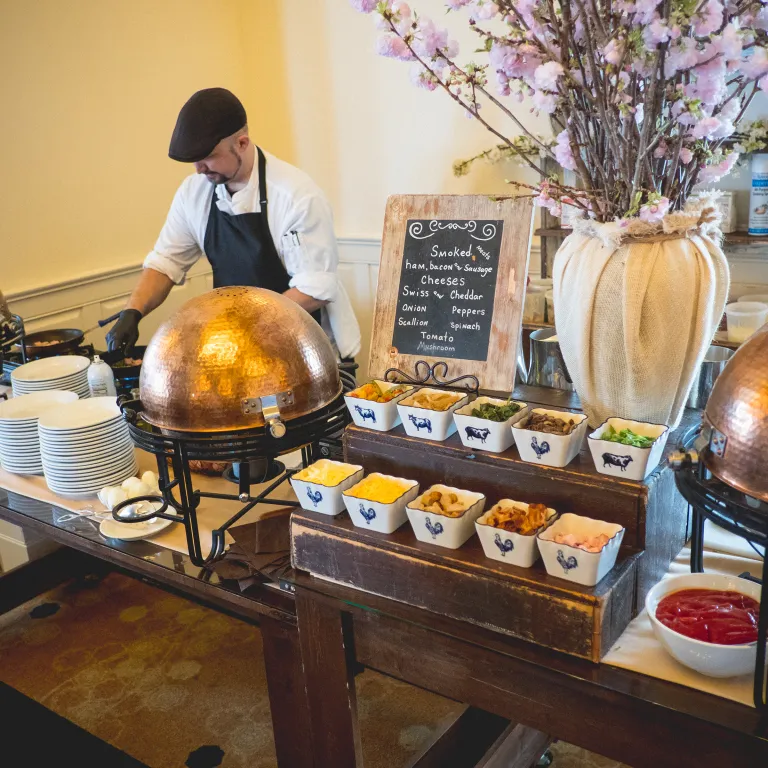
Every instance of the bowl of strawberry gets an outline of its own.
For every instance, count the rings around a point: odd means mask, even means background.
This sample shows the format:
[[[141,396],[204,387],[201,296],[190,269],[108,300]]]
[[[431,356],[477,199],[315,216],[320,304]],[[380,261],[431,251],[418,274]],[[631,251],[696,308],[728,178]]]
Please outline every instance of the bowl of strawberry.
[[[730,677],[754,673],[757,645],[759,610],[761,585],[735,576],[701,573],[671,576],[659,583],[648,593],[645,604],[656,638],[676,660],[702,674],[712,677]]]

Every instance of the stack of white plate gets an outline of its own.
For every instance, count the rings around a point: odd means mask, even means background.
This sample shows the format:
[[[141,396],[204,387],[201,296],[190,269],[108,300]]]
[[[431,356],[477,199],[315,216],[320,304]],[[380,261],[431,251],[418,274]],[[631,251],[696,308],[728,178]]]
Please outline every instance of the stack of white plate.
[[[113,397],[97,397],[72,403],[55,411],[48,411],[39,418],[39,435],[43,469],[48,487],[54,492],[67,498],[84,498],[95,494],[106,486],[120,485],[127,478],[136,475],[138,468],[136,463],[133,444],[127,426]]]
[[[90,365],[90,361],[87,357],[73,356],[56,356],[33,361],[20,366],[11,372],[11,383],[14,395],[19,395],[46,390],[63,390],[76,392],[81,399],[90,397],[87,375],[87,370]]]
[[[43,470],[40,449],[38,430],[38,417],[51,408],[58,408],[78,400],[78,395],[74,392],[54,390],[48,390],[19,396],[0,404],[0,465],[7,471],[18,474],[41,474]]]

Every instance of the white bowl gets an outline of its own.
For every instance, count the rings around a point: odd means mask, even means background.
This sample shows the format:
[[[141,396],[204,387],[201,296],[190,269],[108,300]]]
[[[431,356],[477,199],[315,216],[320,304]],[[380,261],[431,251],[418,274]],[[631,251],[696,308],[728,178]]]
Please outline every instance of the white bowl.
[[[460,500],[470,505],[460,517],[451,517],[415,508],[409,504],[406,508],[407,515],[417,539],[423,542],[451,549],[457,549],[471,537],[475,531],[474,524],[483,512],[486,497],[482,494],[438,484],[432,486],[424,492],[437,491],[444,493],[451,492],[456,494]]]
[[[397,480],[408,484],[400,497],[391,503],[384,503],[377,501],[348,495],[346,491],[342,494],[344,503],[352,521],[355,526],[388,534],[393,532],[406,522],[406,505],[419,494],[419,485],[417,481],[385,475],[373,472],[369,477],[379,477]]]
[[[329,515],[337,515],[344,511],[344,502],[342,496],[342,492],[353,486],[362,478],[364,471],[362,466],[343,463],[327,459],[321,459],[311,465],[320,468],[334,466],[349,468],[353,472],[334,486],[312,481],[303,480],[293,475],[290,481],[303,509]]]
[[[355,425],[383,432],[389,431],[401,423],[400,415],[397,408],[397,402],[410,394],[413,390],[413,386],[408,386],[408,390],[387,403],[380,403],[353,396],[360,387],[345,395],[345,402]],[[387,382],[380,380],[375,380],[383,392],[400,385],[396,383]]]
[[[577,456],[581,449],[585,435],[588,429],[587,418],[584,414],[540,408],[536,408],[529,411],[525,418],[512,425],[512,429],[517,447],[523,461],[531,463],[554,467],[565,467]],[[558,435],[529,430],[522,428],[533,413],[545,414],[567,420],[572,418],[578,423],[570,435]]]
[[[539,556],[537,532],[527,535],[508,531],[488,525],[486,522],[492,510],[488,510],[476,521],[475,526],[486,557],[513,565],[526,568],[530,567],[535,563]],[[552,525],[557,515],[555,510],[547,507],[547,518],[544,526]],[[505,506],[517,505],[527,508],[528,504],[507,499],[503,499],[499,503]]]
[[[468,395],[462,396],[446,410],[440,411],[407,405],[405,401],[409,399],[411,394],[397,403],[397,408],[405,430],[408,435],[436,441],[444,441],[456,431],[456,425],[453,418],[454,411],[460,408],[468,402]],[[434,388],[422,388],[417,391],[442,393],[446,391]]]
[[[735,591],[746,595],[760,602],[761,596],[761,585],[735,576],[700,573],[692,573],[667,577],[652,588],[646,597],[645,606],[655,635],[664,648],[679,662],[704,675],[721,678],[754,673],[757,647],[756,642],[744,645],[723,645],[706,642],[687,637],[663,625],[656,617],[656,610],[660,601],[668,594],[685,589],[709,589]]]
[[[586,586],[594,586],[614,567],[625,530],[622,526],[569,513],[565,513],[545,530],[537,534],[539,548],[548,574]],[[553,540],[557,533],[570,533],[593,536],[605,533],[611,538],[600,552],[588,552],[581,548],[558,543]]]
[[[511,430],[511,426],[522,419],[528,413],[528,405],[519,401],[515,401],[522,409],[504,422],[497,422],[477,417],[471,415],[473,408],[485,403],[490,403],[496,405],[503,405],[508,401],[501,399],[481,396],[454,412],[454,418],[461,441],[467,447],[483,451],[499,453],[508,449],[514,442],[514,436]]]
[[[665,425],[638,422],[611,416],[599,428],[588,435],[588,443],[597,471],[604,474],[636,481],[641,481],[656,468],[661,458],[669,435],[669,428]],[[648,448],[640,448],[600,439],[600,437],[611,425],[618,432],[627,428],[639,435],[654,438],[654,443]]]

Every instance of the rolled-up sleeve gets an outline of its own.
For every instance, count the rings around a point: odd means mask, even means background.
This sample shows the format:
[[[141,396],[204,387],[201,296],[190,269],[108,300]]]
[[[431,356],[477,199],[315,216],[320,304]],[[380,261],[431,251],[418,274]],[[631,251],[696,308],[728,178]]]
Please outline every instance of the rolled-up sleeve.
[[[176,192],[166,220],[154,248],[146,257],[143,266],[160,272],[170,278],[177,285],[183,284],[187,272],[195,264],[202,254],[193,229],[190,225],[186,209],[185,196],[187,192],[186,185],[182,184]]]
[[[333,227],[332,209],[326,198],[319,193],[304,197],[294,205],[291,215],[286,219],[279,241],[279,247],[283,261],[290,278],[289,286],[320,301],[334,302],[338,294],[338,249]]]

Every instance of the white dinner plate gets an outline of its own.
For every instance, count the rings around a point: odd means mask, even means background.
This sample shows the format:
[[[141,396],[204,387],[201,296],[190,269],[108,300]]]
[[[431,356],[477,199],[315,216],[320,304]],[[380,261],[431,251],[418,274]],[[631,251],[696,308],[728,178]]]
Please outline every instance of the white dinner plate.
[[[52,389],[54,385],[59,384],[61,389],[66,389],[73,386],[80,387],[88,381],[86,372],[83,373],[44,381],[26,381],[12,380],[12,384],[15,388],[36,391],[44,391]]]
[[[94,495],[104,488],[109,486],[120,485],[124,480],[136,475],[139,467],[136,466],[123,472],[97,480],[73,484],[64,484],[52,481],[46,477],[46,481],[50,489],[55,493],[59,493],[63,495],[68,495],[73,493]]]
[[[67,408],[58,409],[54,411],[48,411],[41,415],[39,422],[42,428],[49,431],[57,431],[78,430],[112,422],[116,417],[120,417],[121,413],[114,397],[107,396],[85,399],[69,404]]]
[[[48,461],[44,455],[42,461],[47,475],[64,480],[89,477],[108,474],[119,470],[135,461],[133,453],[115,457],[109,461],[99,461],[77,465],[55,465]]]
[[[19,422],[36,421],[40,414],[48,409],[76,401],[78,397],[73,392],[61,390],[46,390],[16,397],[4,402],[0,402],[0,425],[10,422]]]
[[[73,356],[54,356],[33,361],[20,366],[11,372],[11,379],[21,382],[43,382],[62,378],[86,371],[90,365],[90,361],[87,357]]]
[[[85,428],[81,430],[64,431],[60,432],[42,427],[38,427],[41,438],[53,444],[64,444],[73,442],[82,443],[97,439],[103,439],[121,435],[130,435],[127,425],[120,418],[112,422],[96,427]]]

